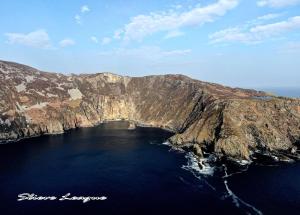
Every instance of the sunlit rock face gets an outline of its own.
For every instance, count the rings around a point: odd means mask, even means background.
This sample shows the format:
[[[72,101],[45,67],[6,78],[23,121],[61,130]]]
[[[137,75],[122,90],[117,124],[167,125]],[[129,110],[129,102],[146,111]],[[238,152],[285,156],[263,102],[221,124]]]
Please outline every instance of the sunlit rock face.
[[[160,127],[175,132],[169,141],[176,147],[185,147],[195,151],[198,156],[202,156],[203,152],[213,153],[219,157],[228,157],[238,159],[250,160],[253,154],[258,152],[274,154],[284,152],[287,157],[297,157],[300,137],[300,100],[270,96],[263,92],[234,88],[225,87],[217,84],[208,83],[192,79],[182,75],[169,75],[138,77],[125,77],[108,73],[75,75],[67,76],[62,74],[43,72],[27,66],[10,62],[0,61],[0,140],[5,141],[46,134],[60,133],[72,128],[94,126],[102,122],[113,120],[128,120],[132,125]]]

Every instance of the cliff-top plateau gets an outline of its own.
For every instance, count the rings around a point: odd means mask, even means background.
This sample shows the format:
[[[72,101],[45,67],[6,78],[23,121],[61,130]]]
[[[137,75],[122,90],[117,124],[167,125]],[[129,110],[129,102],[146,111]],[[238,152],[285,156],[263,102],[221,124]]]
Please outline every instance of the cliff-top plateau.
[[[208,154],[214,154],[218,159],[227,158],[239,161],[248,161],[255,160],[258,155],[263,155],[275,160],[285,160],[289,161],[299,159],[300,137],[300,99],[278,97],[259,91],[226,87],[221,85],[199,81],[182,75],[162,75],[139,77],[128,77],[107,73],[72,75],[66,75],[55,73],[43,72],[25,65],[0,60],[0,142],[16,141],[23,138],[49,134],[60,133],[73,128],[94,126],[105,121],[126,120],[130,122],[132,128],[136,126],[148,126],[166,129],[175,133],[169,140],[172,146],[192,150],[199,158]]]

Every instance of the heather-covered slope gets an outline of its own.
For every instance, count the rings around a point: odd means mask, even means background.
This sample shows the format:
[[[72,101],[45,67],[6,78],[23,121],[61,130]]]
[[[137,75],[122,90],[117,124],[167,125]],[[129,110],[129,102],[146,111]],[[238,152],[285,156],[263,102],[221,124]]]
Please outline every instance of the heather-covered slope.
[[[0,141],[6,141],[44,134],[60,133],[71,128],[93,126],[108,120],[127,120],[138,125],[159,127],[173,131],[175,135],[169,139],[174,146],[193,149],[198,156],[202,156],[202,151],[213,153],[219,157],[225,157],[240,159],[251,160],[256,153],[268,154],[282,159],[297,158],[297,151],[300,144],[300,100],[294,99],[271,97],[263,92],[225,87],[220,85],[198,81],[181,75],[172,75],[137,77],[125,77],[107,73],[77,75],[67,76],[62,74],[42,72],[27,66],[9,62],[0,61]]]

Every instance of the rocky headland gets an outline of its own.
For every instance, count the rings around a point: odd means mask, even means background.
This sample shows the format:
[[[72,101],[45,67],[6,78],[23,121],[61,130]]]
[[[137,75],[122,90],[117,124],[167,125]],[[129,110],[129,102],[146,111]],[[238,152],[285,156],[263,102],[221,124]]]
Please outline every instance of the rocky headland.
[[[125,120],[130,122],[129,129],[133,129],[137,126],[148,126],[166,129],[175,133],[169,140],[173,147],[191,150],[200,158],[212,153],[217,159],[230,159],[240,162],[247,162],[252,161],[262,156],[275,161],[279,160],[290,161],[299,159],[300,137],[300,99],[278,97],[259,91],[226,87],[221,85],[199,81],[182,75],[165,75],[138,77],[128,77],[107,73],[72,75],[66,75],[55,73],[43,72],[25,65],[0,60],[0,142],[15,141],[19,139],[47,134],[61,133],[71,128],[94,126],[106,121]]]

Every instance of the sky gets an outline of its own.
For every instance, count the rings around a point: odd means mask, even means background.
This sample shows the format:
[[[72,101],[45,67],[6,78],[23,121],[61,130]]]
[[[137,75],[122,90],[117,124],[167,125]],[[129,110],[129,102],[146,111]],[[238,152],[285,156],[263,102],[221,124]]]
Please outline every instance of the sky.
[[[65,73],[70,74],[105,72],[110,72],[122,75],[139,76],[162,74],[184,74],[196,79],[237,87],[299,87],[300,79],[300,0],[143,0],[25,0],[2,0],[0,10],[0,59],[26,64],[44,71]]]

